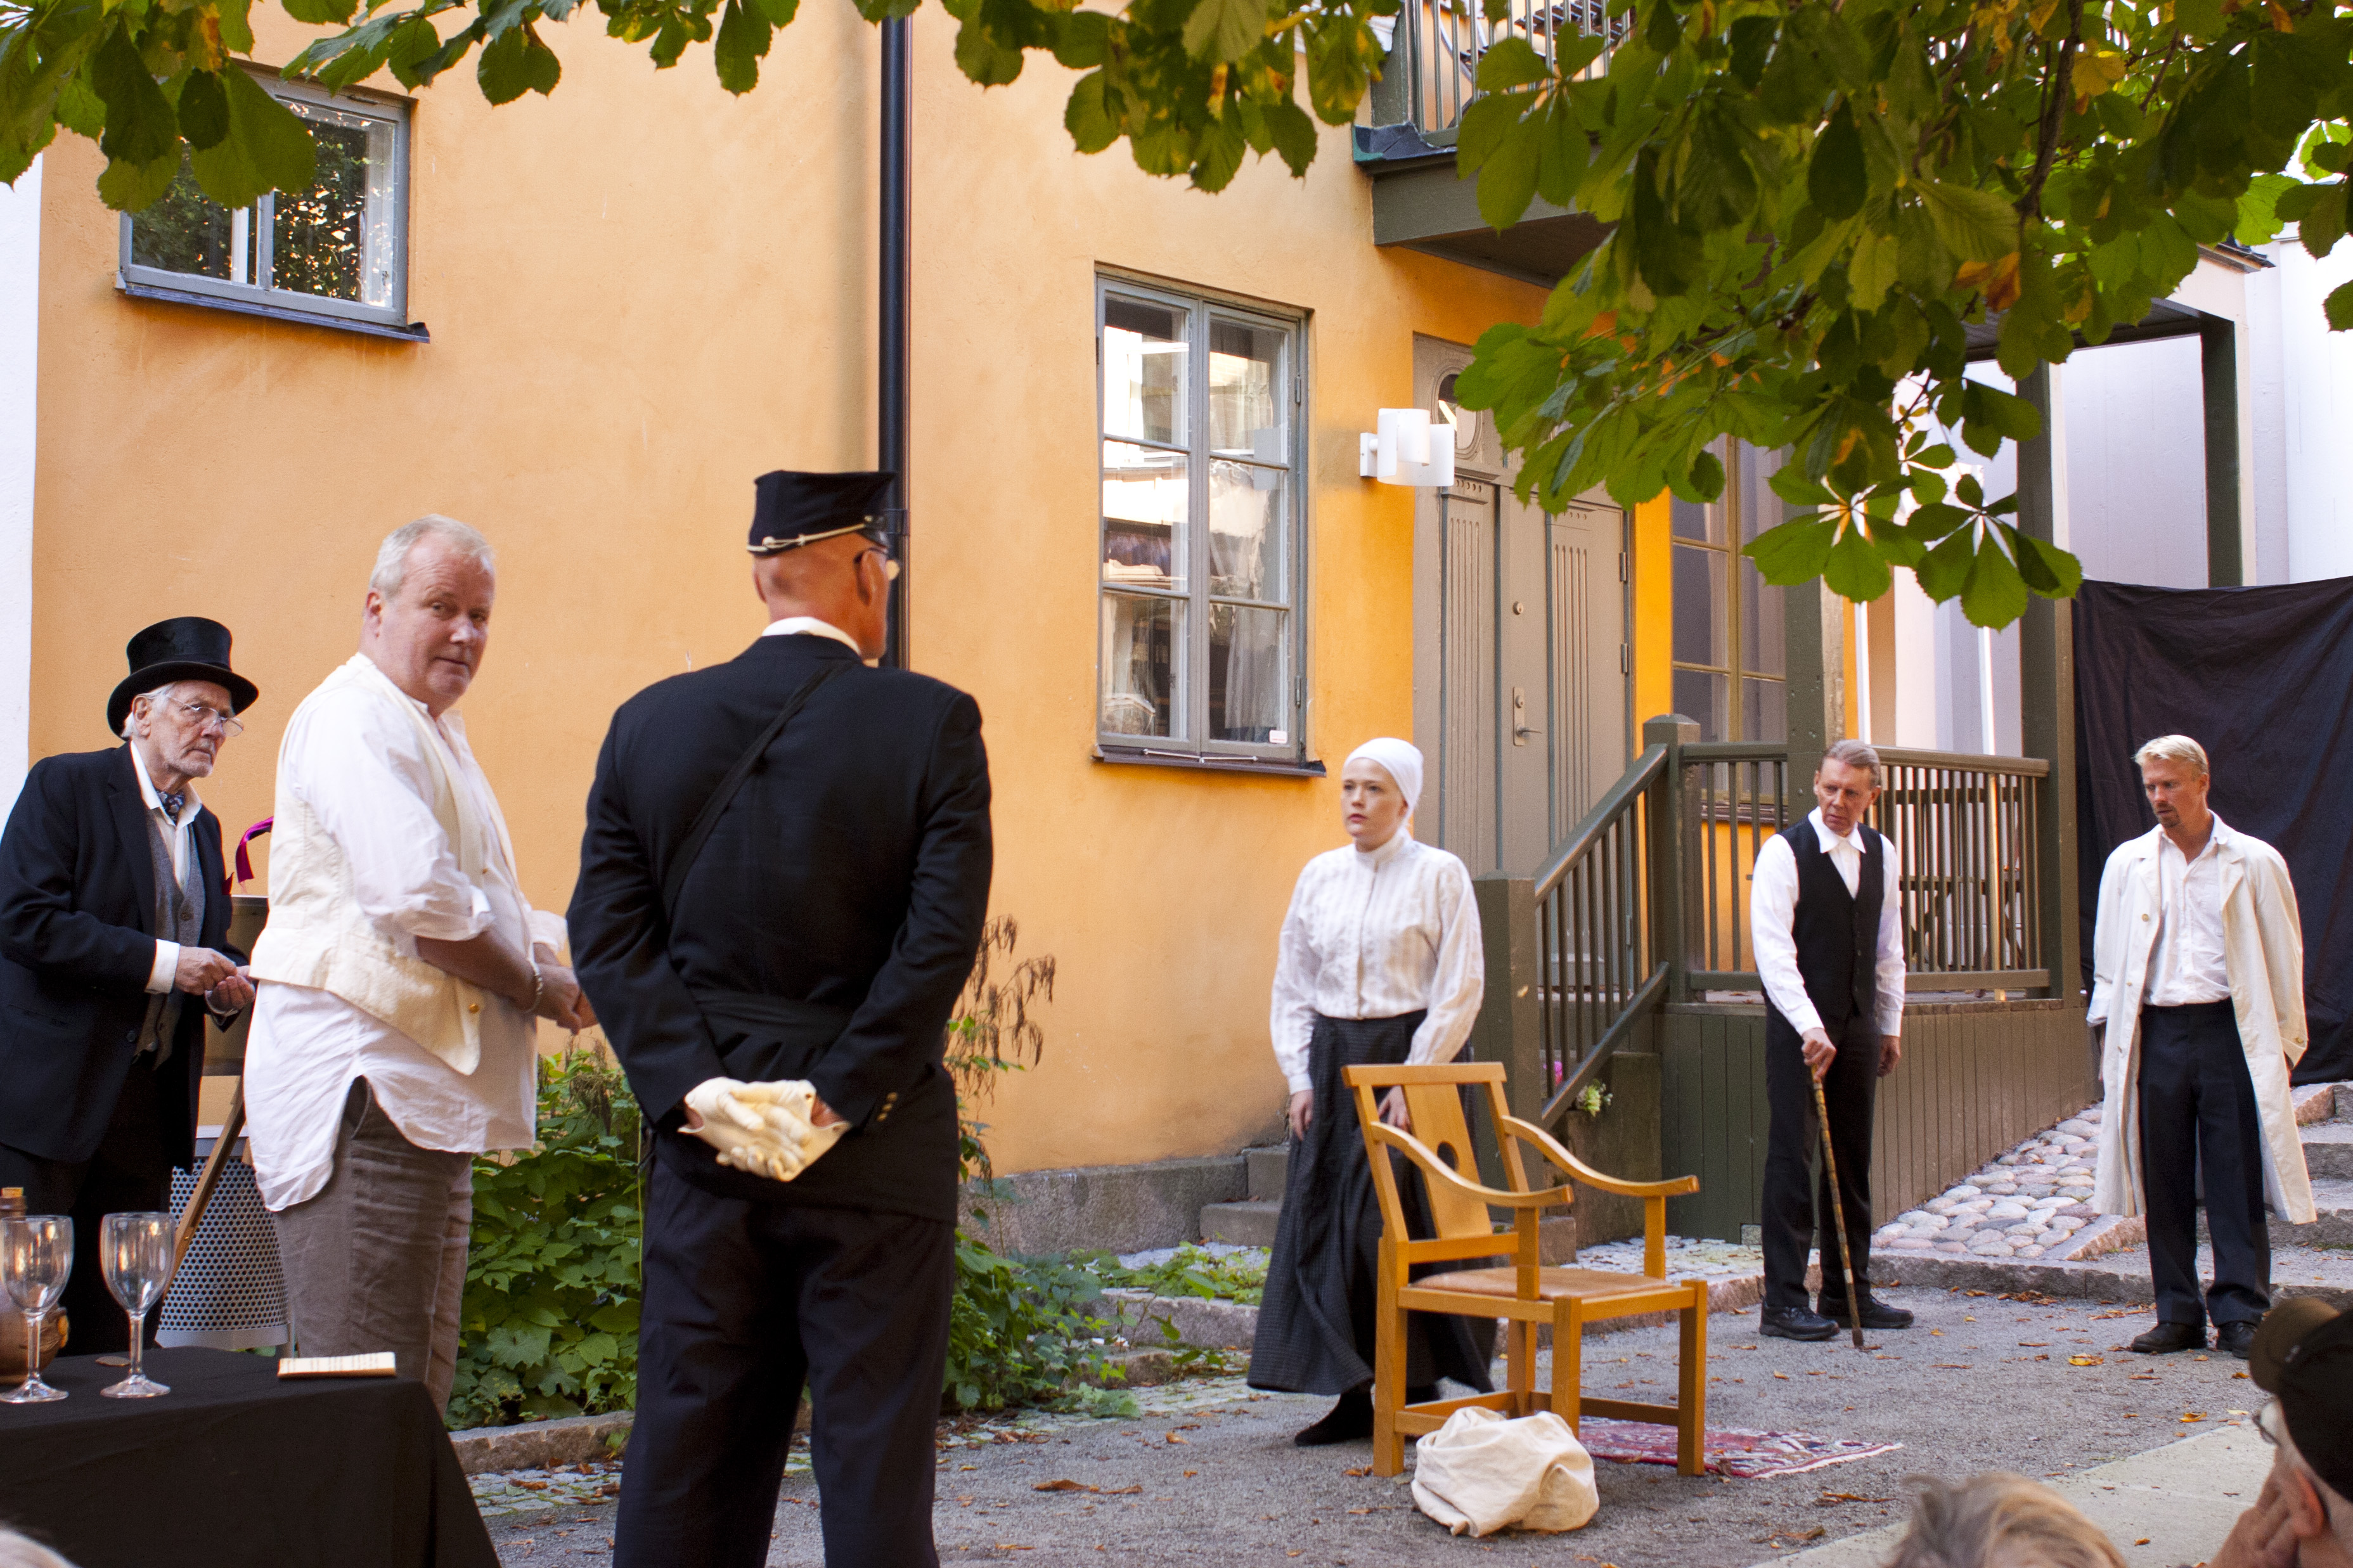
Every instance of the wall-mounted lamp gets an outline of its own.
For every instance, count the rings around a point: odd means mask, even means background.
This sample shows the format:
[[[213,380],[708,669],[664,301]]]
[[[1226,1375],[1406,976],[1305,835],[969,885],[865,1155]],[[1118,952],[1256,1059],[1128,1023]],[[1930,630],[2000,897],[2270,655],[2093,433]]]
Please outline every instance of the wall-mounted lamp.
[[[1455,452],[1451,430],[1442,431],[1433,439],[1430,412],[1419,408],[1385,408],[1378,410],[1377,432],[1360,435],[1360,475],[1395,485],[1417,487],[1447,487],[1452,485]]]

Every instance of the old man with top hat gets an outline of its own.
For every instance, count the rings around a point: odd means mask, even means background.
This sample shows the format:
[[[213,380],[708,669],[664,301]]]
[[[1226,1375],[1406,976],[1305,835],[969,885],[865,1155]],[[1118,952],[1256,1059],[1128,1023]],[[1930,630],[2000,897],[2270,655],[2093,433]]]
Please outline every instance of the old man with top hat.
[[[616,1534],[617,1568],[748,1568],[766,1562],[788,1439],[805,1384],[814,1404],[811,1447],[830,1568],[924,1568],[938,1562],[932,1533],[935,1443],[953,1286],[957,1168],[956,1094],[943,1060],[945,1027],[980,942],[991,874],[990,788],[978,708],[971,697],[931,678],[867,664],[883,652],[893,560],[884,474],[773,473],[756,480],[751,576],[770,624],[736,658],[657,683],[619,708],[598,760],[569,921],[580,975],[657,1136],[648,1197],[637,1412]]]
[[[195,782],[210,775],[259,691],[231,668],[229,629],[204,617],[181,616],[146,627],[128,643],[129,673],[107,700],[106,723],[122,745],[46,758],[31,767],[0,839],[0,1185],[23,1187],[29,1211],[72,1217],[77,1258],[64,1300],[76,1352],[124,1348],[127,1321],[109,1300],[97,1255],[104,1214],[169,1209],[170,1170],[192,1164],[206,1012],[229,1017],[250,1002],[253,991],[227,940],[230,912],[218,820],[196,795]]]

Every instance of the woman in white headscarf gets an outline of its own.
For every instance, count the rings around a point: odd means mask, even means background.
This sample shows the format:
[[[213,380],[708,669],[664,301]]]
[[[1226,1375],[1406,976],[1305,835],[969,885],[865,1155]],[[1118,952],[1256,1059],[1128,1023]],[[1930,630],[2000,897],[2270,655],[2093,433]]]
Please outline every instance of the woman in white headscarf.
[[[1377,1294],[1375,1269],[1382,1223],[1353,1098],[1340,1076],[1347,1065],[1449,1062],[1466,1043],[1484,990],[1482,937],[1469,872],[1459,858],[1415,840],[1409,823],[1422,784],[1422,753],[1403,740],[1377,738],[1357,748],[1342,769],[1343,824],[1353,844],[1315,856],[1301,873],[1282,930],[1271,1019],[1274,1054],[1290,1087],[1288,1179],[1248,1377],[1251,1387],[1340,1395],[1333,1411],[1294,1438],[1303,1447],[1369,1436]],[[1429,1399],[1440,1375],[1486,1391],[1493,1327],[1482,1341],[1463,1319],[1415,1313],[1409,1316],[1409,1397]],[[1399,1167],[1409,1223],[1428,1224],[1419,1178]],[[1382,1102],[1382,1120],[1408,1127],[1403,1097],[1394,1089]]]

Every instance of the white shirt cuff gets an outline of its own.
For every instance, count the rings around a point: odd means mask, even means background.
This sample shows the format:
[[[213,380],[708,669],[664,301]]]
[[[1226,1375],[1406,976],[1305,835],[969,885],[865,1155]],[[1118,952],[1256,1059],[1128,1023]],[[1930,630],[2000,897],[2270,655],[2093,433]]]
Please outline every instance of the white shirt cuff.
[[[1877,1019],[1878,1032],[1883,1036],[1900,1036],[1902,1012],[1899,1008],[1891,1012],[1882,1011]]]
[[[1291,1093],[1306,1092],[1312,1089],[1312,1079],[1304,1073],[1294,1076],[1288,1076],[1287,1080]]]
[[[173,991],[181,951],[181,943],[157,938],[155,944],[155,954],[144,992],[150,994],[163,994]]]

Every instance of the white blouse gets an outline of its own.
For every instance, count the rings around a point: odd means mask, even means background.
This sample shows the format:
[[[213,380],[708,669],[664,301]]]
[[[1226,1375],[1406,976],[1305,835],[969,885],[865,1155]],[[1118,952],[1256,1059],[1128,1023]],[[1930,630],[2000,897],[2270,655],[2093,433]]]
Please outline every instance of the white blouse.
[[[1388,843],[1369,852],[1349,846],[1315,856],[1302,871],[1281,931],[1270,1027],[1276,1059],[1293,1093],[1310,1089],[1309,1045],[1315,1015],[1351,1019],[1381,1018],[1427,1009],[1407,1059],[1415,1065],[1451,1060],[1468,1038],[1484,992],[1482,931],[1468,868],[1451,853],[1420,844],[1402,828]]]

